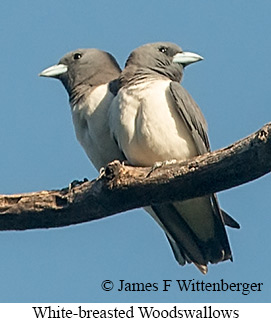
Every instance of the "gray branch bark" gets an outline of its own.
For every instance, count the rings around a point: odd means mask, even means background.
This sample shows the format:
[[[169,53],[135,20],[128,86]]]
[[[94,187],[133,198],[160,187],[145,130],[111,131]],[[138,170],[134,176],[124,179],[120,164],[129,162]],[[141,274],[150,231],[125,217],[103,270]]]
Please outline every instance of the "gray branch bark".
[[[227,147],[192,159],[184,162],[177,162],[171,165],[163,165],[155,169],[149,167],[143,168],[123,165],[115,161],[106,166],[104,173],[98,179],[82,183],[73,187],[60,190],[45,191],[13,195],[0,195],[0,230],[22,230],[44,228],[61,227],[99,219],[131,209],[164,202],[189,199],[228,189],[256,179],[271,171],[271,122],[253,134]]]

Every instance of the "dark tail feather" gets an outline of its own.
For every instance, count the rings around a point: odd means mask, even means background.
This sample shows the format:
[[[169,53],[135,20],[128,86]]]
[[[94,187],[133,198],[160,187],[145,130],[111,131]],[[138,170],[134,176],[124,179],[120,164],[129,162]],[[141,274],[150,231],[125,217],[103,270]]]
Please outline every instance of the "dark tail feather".
[[[185,255],[178,246],[175,241],[166,234],[165,234],[171,247],[176,260],[180,265],[184,266],[186,262],[191,263],[191,260],[186,257]],[[208,269],[207,265],[200,265],[196,263],[193,264],[204,274],[207,274],[208,270]]]
[[[225,225],[231,227],[231,228],[240,229],[240,227],[239,223],[223,210],[221,209],[222,216],[224,221]]]
[[[164,227],[168,236],[170,236],[172,240],[176,242],[181,254],[184,255],[184,260],[190,259],[194,262],[205,265],[207,264],[204,253],[198,242],[196,237],[187,224],[176,209],[173,204],[166,203],[153,206],[152,207],[155,213]]]
[[[189,204],[182,202],[161,204],[152,206],[159,224],[165,231],[174,253],[176,259],[182,266],[187,262],[193,262],[202,273],[207,274],[207,262],[215,263],[229,259],[232,259],[230,248],[221,213],[215,197],[211,196],[209,199],[208,197],[190,200]],[[195,203],[203,203],[203,206],[208,205],[209,214],[206,217],[206,212],[199,212],[195,213],[193,209]],[[201,229],[199,223],[204,223]],[[190,206],[193,207],[190,213]],[[206,232],[198,232],[204,230]],[[201,237],[199,233],[203,233]]]
[[[240,227],[239,223],[223,210],[219,207],[218,199],[216,194],[212,194],[211,196],[211,200],[214,208],[214,210],[216,214],[220,214],[222,218],[225,225],[234,228],[239,229]]]

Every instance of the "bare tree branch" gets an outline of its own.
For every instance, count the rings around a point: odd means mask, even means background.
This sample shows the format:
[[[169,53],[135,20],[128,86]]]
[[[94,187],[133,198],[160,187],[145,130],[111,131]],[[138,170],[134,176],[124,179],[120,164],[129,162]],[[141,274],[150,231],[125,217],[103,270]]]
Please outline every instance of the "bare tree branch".
[[[271,171],[271,122],[255,133],[227,147],[192,159],[184,162],[177,162],[171,165],[164,165],[155,169],[125,166],[116,161],[111,163],[106,167],[103,175],[95,181],[85,182],[70,189],[66,188],[61,190],[45,191],[24,194],[0,196],[0,230],[24,230],[28,229],[60,227],[95,220],[131,209],[164,202],[179,200],[184,200],[228,189],[253,180]]]

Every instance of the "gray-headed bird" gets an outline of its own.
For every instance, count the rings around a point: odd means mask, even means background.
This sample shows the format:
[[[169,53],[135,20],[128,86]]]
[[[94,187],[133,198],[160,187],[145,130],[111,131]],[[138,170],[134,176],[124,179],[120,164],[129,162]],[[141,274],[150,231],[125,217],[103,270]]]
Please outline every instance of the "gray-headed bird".
[[[130,164],[136,166],[151,166],[158,162],[162,162],[170,160],[186,160],[198,155],[210,151],[206,122],[198,106],[189,94],[180,84],[183,74],[184,67],[192,63],[202,60],[202,56],[189,52],[185,52],[176,44],[164,42],[143,45],[132,52],[128,58],[125,67],[119,78],[120,86],[117,96],[113,99],[110,109],[110,127],[112,135],[118,143],[120,149]],[[188,262],[194,263],[202,273],[206,274],[208,263],[218,263],[232,258],[231,250],[225,228],[225,222],[234,227],[240,226],[224,212],[219,207],[216,195],[210,195],[181,202],[167,203],[153,205],[148,210],[166,233],[177,261],[182,265]]]
[[[103,167],[108,163],[116,159],[123,160],[123,156],[116,143],[111,139],[109,130],[108,119],[108,110],[111,102],[117,91],[117,85],[116,81],[120,74],[121,70],[115,58],[110,54],[104,51],[96,49],[78,49],[67,54],[60,59],[59,63],[44,70],[39,74],[40,76],[56,78],[62,82],[68,93],[73,122],[77,138],[91,161],[98,170]]]

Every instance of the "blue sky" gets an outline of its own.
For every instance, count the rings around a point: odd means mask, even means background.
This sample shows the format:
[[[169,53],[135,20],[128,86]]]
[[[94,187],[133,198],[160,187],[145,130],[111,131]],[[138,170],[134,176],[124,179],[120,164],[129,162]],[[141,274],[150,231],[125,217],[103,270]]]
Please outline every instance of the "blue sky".
[[[209,124],[209,133],[212,149],[220,148],[248,135],[270,121],[270,102],[271,2],[201,0],[179,1],[69,1],[12,1],[2,0],[0,6],[0,62],[1,66],[0,81],[1,96],[0,119],[1,182],[0,194],[10,194],[66,187],[73,179],[95,178],[97,173],[86,157],[75,137],[66,93],[62,85],[55,80],[37,78],[38,73],[43,69],[56,63],[66,52],[79,48],[94,47],[109,51],[116,57],[122,67],[130,51],[146,42],[169,41],[177,43],[185,50],[194,51],[204,56],[205,60],[186,69],[183,84],[200,106]],[[143,210],[135,210],[91,223],[56,229],[0,233],[0,302],[271,302],[270,264],[271,242],[270,231],[271,223],[270,174],[251,183],[220,193],[219,198],[222,207],[241,223],[241,230],[228,230],[234,261],[210,266],[208,275],[202,276],[192,264],[181,268],[175,261],[163,233],[153,220]],[[156,283],[161,284],[163,280],[192,279],[208,282],[218,282],[222,279],[230,283],[263,283],[262,291],[243,296],[241,292],[180,292],[173,286],[169,291],[135,292],[102,291],[100,284],[105,279],[111,279],[117,288],[119,280],[130,282]]]

